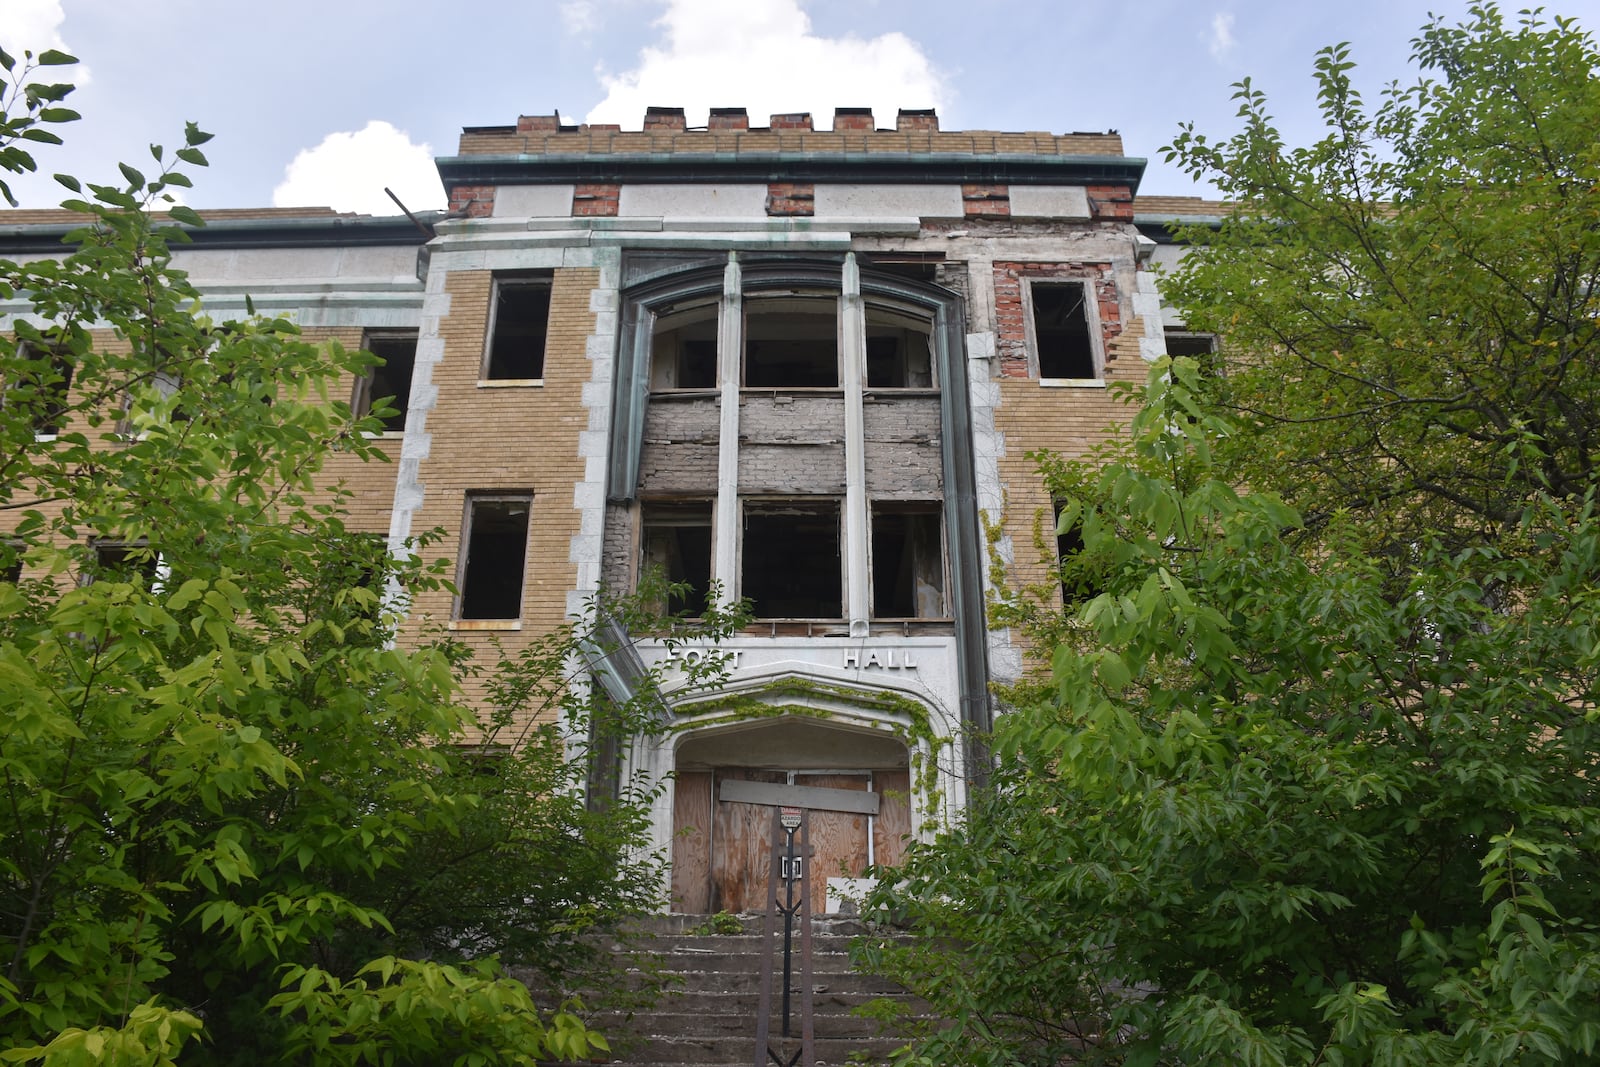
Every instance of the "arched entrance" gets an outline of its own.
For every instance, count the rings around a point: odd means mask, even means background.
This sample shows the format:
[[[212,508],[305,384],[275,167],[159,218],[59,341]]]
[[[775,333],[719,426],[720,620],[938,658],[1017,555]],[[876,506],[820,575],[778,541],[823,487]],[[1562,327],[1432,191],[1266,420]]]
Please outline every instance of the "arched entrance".
[[[910,753],[904,741],[887,729],[854,726],[805,714],[779,714],[747,721],[708,726],[685,735],[676,749],[673,803],[672,910],[691,913],[756,910],[765,907],[772,831],[772,800],[779,796],[802,797],[811,811],[811,908],[815,914],[825,912],[829,879],[859,878],[870,864],[898,864],[912,828]]]

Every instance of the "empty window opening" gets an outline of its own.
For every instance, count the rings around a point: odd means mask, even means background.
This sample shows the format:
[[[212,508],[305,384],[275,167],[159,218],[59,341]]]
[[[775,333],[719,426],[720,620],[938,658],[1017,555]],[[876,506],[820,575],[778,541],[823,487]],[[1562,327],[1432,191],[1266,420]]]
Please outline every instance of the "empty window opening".
[[[352,406],[357,416],[365,416],[373,410],[379,401],[386,401],[385,406],[394,412],[381,419],[384,430],[394,432],[403,431],[406,424],[408,402],[415,362],[417,339],[416,334],[370,335],[365,341],[365,348],[384,361],[382,365],[373,367],[357,384]]]
[[[933,384],[931,327],[926,320],[885,308],[868,306],[865,318],[867,378],[867,387],[877,389],[908,388],[931,388]]]
[[[711,303],[661,315],[656,321],[652,337],[651,386],[654,390],[715,388],[717,381],[718,308]]]
[[[771,297],[750,300],[746,302],[744,378],[746,386],[754,388],[838,388],[839,382],[837,329],[837,300],[832,297]]]
[[[1060,526],[1062,503],[1055,504],[1057,561],[1064,605],[1069,607],[1094,599],[1102,590],[1101,576],[1096,573],[1087,554],[1081,521],[1072,523],[1063,531]]]
[[[457,617],[466,620],[512,620],[520,617],[529,530],[531,502],[528,498],[475,497],[469,499],[465,541],[466,549],[461,568]]]
[[[944,560],[941,515],[936,505],[877,504],[873,507],[871,541],[873,616],[877,618],[916,619],[943,618],[949,616],[945,599]]]
[[[68,353],[39,347],[26,342],[18,342],[17,351],[18,372],[0,396],[0,406],[12,407],[28,413],[35,434],[39,436],[53,436],[59,433],[65,421],[68,409],[68,397],[74,370],[73,364]]]
[[[805,619],[840,619],[843,614],[840,515],[838,500],[746,503],[742,547],[741,595],[750,600],[755,618]]]
[[[1218,374],[1221,369],[1218,357],[1217,335],[1206,333],[1198,333],[1168,329],[1164,335],[1168,354],[1173,357],[1188,357],[1194,359],[1203,374]]]
[[[81,576],[81,584],[89,584],[97,580],[128,582],[148,588],[159,589],[158,583],[166,577],[166,568],[159,553],[143,542],[126,542],[96,541],[93,546],[94,561],[92,570]]]
[[[549,281],[496,278],[493,289],[489,350],[486,358],[485,377],[491,380],[537,380],[543,378],[546,337],[549,321],[551,291]]]
[[[1081,283],[1051,284],[1033,280],[1030,285],[1034,333],[1040,378],[1095,379],[1097,375],[1087,302],[1087,287]]]
[[[712,515],[709,502],[679,504],[644,504],[642,527],[642,565],[645,570],[656,569],[669,583],[688,587],[669,596],[664,606],[668,613],[701,618],[707,607],[711,576]]]

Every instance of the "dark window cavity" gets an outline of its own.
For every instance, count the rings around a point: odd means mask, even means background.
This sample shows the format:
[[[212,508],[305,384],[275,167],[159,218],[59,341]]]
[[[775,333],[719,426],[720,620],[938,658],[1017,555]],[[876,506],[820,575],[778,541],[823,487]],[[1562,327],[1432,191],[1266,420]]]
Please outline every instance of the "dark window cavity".
[[[479,496],[469,498],[464,539],[465,553],[461,566],[457,617],[464,620],[512,620],[520,617],[532,501],[526,497],[499,497]]]
[[[706,610],[711,578],[712,511],[709,502],[674,504],[645,504],[643,508],[642,535],[642,564],[644,568],[658,570],[666,580],[674,585],[687,586],[686,590],[673,593],[664,606],[669,613],[700,617]]]
[[[1101,592],[1102,585],[1100,576],[1096,574],[1086,553],[1081,521],[1072,523],[1063,530],[1060,525],[1061,503],[1056,503],[1055,510],[1057,529],[1056,542],[1063,603],[1069,607],[1091,600]]]
[[[830,297],[765,297],[746,300],[744,384],[752,388],[837,388],[839,384],[837,325],[837,298]]]
[[[1220,369],[1218,362],[1218,347],[1216,335],[1168,329],[1164,335],[1168,354],[1173,357],[1188,357],[1195,360],[1203,374],[1216,374]]]
[[[132,583],[152,588],[162,576],[163,564],[159,553],[144,543],[97,541],[93,544],[94,562],[92,571],[82,576],[82,584],[89,584],[96,580]]]
[[[54,436],[60,432],[68,410],[68,398],[74,367],[68,354],[20,341],[17,347],[17,372],[0,396],[0,405],[19,408],[27,413],[37,436]]]
[[[382,365],[373,367],[357,384],[352,406],[357,416],[364,416],[371,412],[379,401],[385,401],[384,406],[395,412],[381,419],[385,431],[404,431],[415,360],[417,337],[415,333],[403,334],[376,334],[366,337],[365,348],[384,361]]]
[[[945,575],[941,515],[937,504],[896,504],[881,503],[873,505],[871,535],[873,617],[888,619],[924,619],[949,617],[945,596]]]
[[[484,377],[491,380],[535,380],[543,378],[546,338],[549,322],[551,289],[549,281],[512,278],[497,278],[494,283],[490,326],[490,338]]]
[[[750,502],[745,504],[742,549],[741,595],[751,601],[754,615],[759,618],[804,619],[837,619],[843,617],[840,512],[837,500]]]
[[[1094,379],[1098,377],[1087,305],[1087,286],[1078,282],[1053,283],[1035,280],[1030,283],[1033,325],[1040,378],[1050,379]]]
[[[655,390],[686,389],[711,389],[717,385],[717,355],[718,309],[714,302],[680,310],[676,309],[662,314],[656,320],[652,340],[651,388]]]
[[[865,315],[867,387],[872,389],[929,388],[933,387],[931,336],[931,327],[927,320],[892,309],[868,305]]]

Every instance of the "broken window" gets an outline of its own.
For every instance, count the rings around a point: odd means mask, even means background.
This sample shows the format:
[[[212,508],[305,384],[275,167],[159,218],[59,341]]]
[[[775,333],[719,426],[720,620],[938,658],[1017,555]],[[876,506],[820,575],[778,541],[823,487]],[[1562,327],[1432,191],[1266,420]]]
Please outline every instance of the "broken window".
[[[129,582],[159,591],[159,584],[166,576],[166,569],[160,554],[143,541],[127,542],[97,540],[93,543],[94,561],[90,570],[80,575],[80,584],[86,585],[98,580]]]
[[[873,618],[922,619],[948,617],[945,595],[945,573],[941,516],[938,504],[901,504],[879,503],[873,505],[871,535]]]
[[[926,319],[885,307],[868,305],[865,316],[867,387],[872,389],[931,388],[933,384],[931,326]]]
[[[1215,334],[1168,329],[1165,333],[1165,341],[1168,354],[1173,357],[1188,357],[1195,360],[1203,374],[1211,374],[1221,370],[1217,360],[1218,351],[1217,338]]]
[[[749,502],[745,503],[740,594],[751,601],[755,618],[836,619],[843,617],[842,568],[839,501],[831,500]]]
[[[642,535],[642,564],[645,569],[657,569],[670,584],[687,586],[686,590],[675,592],[668,597],[665,608],[668,613],[700,618],[706,610],[711,578],[712,511],[709,501],[677,504],[645,504],[643,508]]]
[[[465,549],[460,568],[456,617],[465,620],[512,620],[520,618],[532,498],[524,496],[469,496],[463,541]]]
[[[1034,338],[1039,376],[1045,379],[1098,379],[1087,299],[1089,288],[1081,282],[1051,282],[1033,280],[1029,283]]]
[[[659,316],[656,321],[652,339],[651,386],[654,390],[716,388],[717,382],[718,307],[714,302],[680,310],[674,309]]]
[[[19,372],[6,384],[0,405],[19,408],[28,413],[35,435],[43,437],[54,436],[59,433],[68,412],[68,398],[74,367],[68,354],[58,350],[38,347],[27,342],[19,342],[16,351]]]
[[[488,345],[483,377],[490,380],[538,380],[543,378],[546,337],[549,323],[551,290],[549,280],[498,276],[493,283]]]
[[[837,331],[837,299],[831,296],[799,297],[760,297],[746,301],[745,330],[744,385],[753,388],[837,388],[840,382]]]
[[[1086,547],[1081,519],[1071,523],[1063,530],[1061,526],[1062,502],[1056,502],[1055,507],[1057,562],[1064,606],[1070,607],[1095,598],[1102,590],[1102,579],[1095,572],[1085,552]]]
[[[361,417],[370,413],[378,401],[386,401],[385,406],[395,411],[381,420],[384,430],[397,432],[405,429],[409,396],[415,361],[417,334],[405,333],[368,335],[363,347],[384,361],[382,365],[372,367],[357,383],[352,405],[355,416]]]

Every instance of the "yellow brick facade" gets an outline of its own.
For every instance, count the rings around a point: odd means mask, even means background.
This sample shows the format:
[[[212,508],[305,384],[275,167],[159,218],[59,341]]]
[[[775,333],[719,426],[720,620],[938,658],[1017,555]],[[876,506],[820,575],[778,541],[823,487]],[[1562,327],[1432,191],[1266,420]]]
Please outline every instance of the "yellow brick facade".
[[[591,374],[585,344],[595,325],[589,297],[599,278],[593,269],[554,270],[542,385],[491,386],[480,384],[494,275],[488,271],[452,271],[446,284],[451,309],[440,325],[445,354],[433,373],[439,399],[426,424],[432,446],[418,473],[426,495],[413,525],[414,535],[439,528],[444,535],[427,550],[430,558],[443,560],[454,581],[461,559],[461,532],[470,493],[527,494],[533,498],[519,628],[458,628],[455,635],[481,658],[491,656],[496,641],[510,653],[566,621],[567,595],[576,585],[576,568],[571,558],[571,541],[579,533],[579,515],[573,506],[573,486],[584,474],[578,439],[588,417],[581,401],[583,385]],[[410,629],[451,621],[455,607],[449,592],[420,594],[413,603]],[[481,704],[481,692],[468,695]]]

